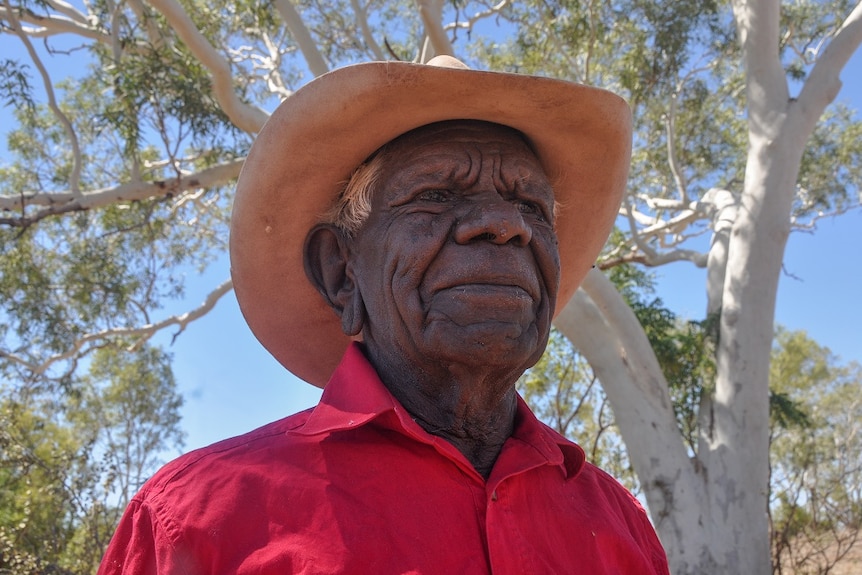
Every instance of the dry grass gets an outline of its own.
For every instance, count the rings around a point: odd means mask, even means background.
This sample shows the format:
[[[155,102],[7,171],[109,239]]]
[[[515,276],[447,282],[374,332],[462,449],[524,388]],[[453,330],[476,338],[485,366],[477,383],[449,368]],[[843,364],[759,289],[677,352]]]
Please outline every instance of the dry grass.
[[[856,542],[847,554],[843,557],[828,571],[828,575],[862,575],[862,540]],[[810,565],[805,568],[801,568],[795,571],[786,568],[784,572],[789,575],[824,575],[823,567],[824,561],[812,561]],[[834,552],[827,552],[827,556],[834,561]]]
[[[843,560],[839,562],[831,572],[831,575],[862,575],[862,544],[857,543],[843,559]]]

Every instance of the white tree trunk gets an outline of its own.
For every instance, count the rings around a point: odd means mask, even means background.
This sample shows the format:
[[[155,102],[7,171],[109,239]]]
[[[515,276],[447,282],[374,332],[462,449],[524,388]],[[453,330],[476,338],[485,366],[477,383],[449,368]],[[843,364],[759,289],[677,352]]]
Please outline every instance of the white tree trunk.
[[[671,561],[697,562],[709,547],[710,535],[703,523],[705,494],[702,470],[687,454],[677,426],[665,379],[644,332],[630,308],[611,283],[600,271],[592,270],[582,286],[556,320],[555,325],[580,351],[593,367],[607,394],[633,466],[640,480],[654,522]]]

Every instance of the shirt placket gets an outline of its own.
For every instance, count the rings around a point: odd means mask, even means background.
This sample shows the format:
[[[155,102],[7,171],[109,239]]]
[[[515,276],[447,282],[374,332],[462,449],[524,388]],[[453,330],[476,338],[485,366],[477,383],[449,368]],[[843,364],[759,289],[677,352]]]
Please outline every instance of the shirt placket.
[[[524,476],[539,467],[551,465],[556,466],[532,446],[517,439],[511,439],[498,459],[497,466],[486,484],[486,510],[485,517],[486,547],[492,574],[497,575],[516,575],[526,573],[536,573],[538,566],[533,564],[531,546],[525,536],[529,526],[524,525],[524,510],[520,502],[524,501],[523,486],[531,484],[529,478]]]

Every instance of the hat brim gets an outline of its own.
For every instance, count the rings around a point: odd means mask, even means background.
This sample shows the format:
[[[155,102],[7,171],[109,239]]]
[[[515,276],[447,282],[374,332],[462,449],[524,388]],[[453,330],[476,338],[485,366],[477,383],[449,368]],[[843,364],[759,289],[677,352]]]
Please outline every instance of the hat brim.
[[[299,378],[323,388],[351,339],[342,332],[340,320],[306,278],[303,265],[303,246],[307,232],[321,220],[354,170],[378,148],[405,132],[435,122],[460,119],[481,120],[509,126],[525,134],[552,182],[559,207],[556,223],[561,263],[561,282],[557,302],[557,313],[568,302],[603,247],[615,219],[626,184],[631,154],[631,112],[623,99],[609,91],[542,77],[400,62],[371,62],[338,69],[314,80],[289,97],[275,111],[256,138],[239,176],[231,221],[230,244],[231,272],[236,296],[245,319],[258,340],[285,367]]]

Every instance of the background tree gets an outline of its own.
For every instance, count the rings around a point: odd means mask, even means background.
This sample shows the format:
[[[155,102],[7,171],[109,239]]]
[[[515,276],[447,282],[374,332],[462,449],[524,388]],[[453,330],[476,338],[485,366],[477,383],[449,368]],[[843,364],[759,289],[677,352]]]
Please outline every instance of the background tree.
[[[770,461],[771,466],[770,501],[774,573],[829,573],[859,542],[862,535],[862,367],[857,363],[840,365],[830,351],[808,338],[804,332],[778,331],[771,369],[773,396]]]
[[[547,349],[541,360],[519,380],[519,390],[536,414],[561,434],[580,444],[585,450],[587,459],[610,473],[636,494],[640,494],[642,490],[626,451],[608,398],[590,365],[562,333],[554,328]],[[652,275],[630,264],[623,264],[609,269],[608,276],[637,317],[666,376],[679,430],[690,451],[695,452],[699,432],[697,418],[698,408],[703,398],[711,392],[715,376],[711,323],[685,320],[666,307],[661,299],[655,296],[655,287]]]
[[[553,330],[546,352],[538,363],[521,377],[518,384],[519,391],[538,417],[562,435],[571,439],[581,445],[585,451],[587,459],[612,475],[635,494],[640,494],[640,487],[618,432],[611,407],[593,370],[585,360],[558,331]]]
[[[232,186],[252,137],[273,107],[310,77],[345,63],[385,57],[424,61],[436,53],[457,53],[479,67],[538,72],[613,88],[628,97],[635,111],[636,135],[631,191],[620,208],[620,230],[599,264],[605,271],[624,263],[652,266],[680,260],[708,268],[708,308],[704,313],[715,348],[715,379],[689,406],[695,437],[679,431],[671,397],[673,390],[635,313],[604,275],[594,271],[556,324],[580,350],[602,383],[675,573],[767,573],[771,566],[767,510],[769,423],[768,371],[776,291],[787,237],[793,226],[812,226],[823,215],[841,212],[858,203],[854,195],[862,163],[862,129],[845,108],[827,106],[837,94],[841,69],[862,41],[862,5],[839,0],[794,2],[739,0],[726,4],[629,0],[611,3],[525,0],[518,3],[365,0],[272,3],[110,0],[87,4],[45,0],[4,0],[0,8],[2,40],[14,40],[24,57],[4,58],[0,80],[3,100],[14,108],[18,124],[7,141],[13,160],[0,167],[2,338],[0,368],[17,387],[33,381],[71,392],[84,380],[89,358],[107,345],[137,352],[159,330],[181,331],[231,289],[229,280],[215,287],[203,305],[185,314],[171,315],[161,307],[183,295],[185,272],[206,268],[224,249]],[[70,78],[49,68],[67,53],[78,65]]]
[[[170,368],[171,357],[156,348],[146,347],[132,353],[116,348],[101,348],[93,354],[88,375],[67,381],[65,390],[57,389],[50,380],[35,380],[27,383],[5,380],[0,383],[0,573],[93,573],[123,510],[131,497],[161,462],[155,456],[181,447],[183,434],[179,427],[179,398]]]

